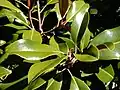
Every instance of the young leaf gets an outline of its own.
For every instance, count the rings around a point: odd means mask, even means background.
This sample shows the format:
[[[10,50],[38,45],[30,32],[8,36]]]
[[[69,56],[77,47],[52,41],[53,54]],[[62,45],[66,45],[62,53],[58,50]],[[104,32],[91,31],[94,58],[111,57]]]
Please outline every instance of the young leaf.
[[[28,75],[28,83],[30,83],[30,82],[35,80],[36,78],[42,74],[47,72],[51,70],[56,66],[63,60],[66,58],[64,56],[60,58],[58,56],[58,58],[54,60],[50,60],[38,63],[33,64],[29,70]]]
[[[115,27],[117,28],[108,29],[104,31],[99,34],[94,38],[93,39],[91,42],[93,44],[97,46],[101,44],[103,44],[107,42],[111,42],[115,43],[119,41],[120,41],[120,36],[119,38],[120,32],[120,27]]]
[[[21,11],[17,8],[7,0],[0,0],[0,6],[11,9],[11,10],[15,10],[15,11],[19,12]]]
[[[59,22],[61,19],[62,19],[59,8],[59,3],[56,3],[54,8],[51,10],[57,13],[56,14]]]
[[[3,79],[3,81],[5,77],[6,78],[10,73],[11,75],[12,71],[6,68],[0,66],[0,79]]]
[[[6,44],[6,41],[2,40],[0,40],[0,46],[4,46],[2,45]]]
[[[57,42],[55,40],[53,35],[50,39],[50,44],[49,42],[50,46],[51,46],[55,49],[59,51],[59,46]]]
[[[75,47],[74,42],[70,39],[63,37],[58,37],[65,41],[68,47],[70,48],[74,48]]]
[[[60,90],[62,85],[62,82],[59,82],[52,78],[52,80],[51,78],[48,82],[48,85],[46,89],[47,90]]]
[[[23,33],[22,38],[24,39],[28,39],[34,41],[38,41],[36,42],[42,43],[42,37],[40,33],[38,31],[34,30],[27,30]]]
[[[87,54],[75,54],[76,59],[83,62],[93,62],[98,60],[99,59],[95,57]]]
[[[48,45],[44,44],[40,44],[39,42],[35,42],[35,41],[20,39],[22,40],[15,41],[15,42],[11,44],[6,47],[6,52],[10,54],[14,54],[19,56],[27,60],[38,60],[43,59],[49,56],[53,55],[57,55],[63,52],[59,51],[57,51],[52,47]]]
[[[71,79],[70,90],[90,90],[90,89],[85,82],[73,76],[69,70],[70,76],[71,74]]]
[[[73,17],[77,16],[76,15],[83,6],[84,6],[85,2],[83,1],[75,1],[72,3],[72,7],[71,5],[70,9],[67,14],[66,18],[67,22],[71,21],[73,18]]]
[[[108,68],[102,69],[100,67],[99,72],[98,74],[95,75],[104,83],[107,83],[111,81],[112,81],[112,80],[114,77],[114,72],[112,66],[111,65],[107,67]]]
[[[89,5],[88,4],[84,4],[79,11],[75,17],[72,23],[71,28],[71,36],[74,42],[77,44],[77,41],[81,42],[80,41],[80,39],[83,37],[81,37],[84,33],[85,29],[86,31],[86,27],[88,24],[88,13],[85,13],[88,11]],[[84,18],[85,18],[85,19],[84,20]]]
[[[83,53],[83,49],[87,47],[90,40],[90,32],[88,28],[87,27],[82,38],[80,42],[80,48]]]

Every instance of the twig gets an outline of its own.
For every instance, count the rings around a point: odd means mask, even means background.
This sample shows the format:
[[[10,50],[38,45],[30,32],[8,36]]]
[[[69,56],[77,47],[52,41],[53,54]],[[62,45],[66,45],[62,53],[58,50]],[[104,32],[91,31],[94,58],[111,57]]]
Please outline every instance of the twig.
[[[34,29],[35,30],[32,20],[31,13],[32,10],[29,10],[29,18],[30,24],[33,30]]]
[[[24,7],[28,9],[30,8],[20,1],[16,0],[15,0],[17,2],[24,6]]]
[[[40,11],[40,7],[39,0],[37,0],[38,11],[38,15],[39,25],[39,31],[41,31],[41,35],[43,33],[41,21]]]

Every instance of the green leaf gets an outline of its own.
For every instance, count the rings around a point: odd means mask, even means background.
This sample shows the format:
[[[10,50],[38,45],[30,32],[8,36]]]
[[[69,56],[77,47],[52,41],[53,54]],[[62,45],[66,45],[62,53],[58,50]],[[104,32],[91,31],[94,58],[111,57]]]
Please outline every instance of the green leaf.
[[[70,48],[74,48],[75,47],[74,42],[70,39],[63,37],[58,37],[65,41],[68,47]]]
[[[83,53],[83,49],[87,47],[90,40],[90,32],[88,28],[87,27],[82,38],[80,42],[80,48]]]
[[[64,54],[67,54],[69,49],[66,43],[59,43],[59,48],[61,52],[64,52]]]
[[[58,0],[47,0],[49,6],[49,4],[54,4],[58,2]]]
[[[12,73],[12,71],[6,68],[0,66],[0,79],[4,80],[5,79],[6,79],[8,75]]]
[[[93,62],[98,60],[99,59],[95,57],[87,54],[75,54],[76,59],[83,62]]]
[[[92,45],[88,48],[87,53],[99,59],[100,53],[98,49],[95,45]]]
[[[30,68],[28,74],[28,83],[30,83],[30,82],[35,80],[36,78],[42,74],[47,72],[51,70],[61,62],[61,61],[65,59],[65,56],[64,56],[60,58],[58,56],[58,58],[54,60],[50,60],[38,63],[33,64]]]
[[[90,89],[85,82],[73,76],[69,70],[70,76],[71,74],[71,79],[70,90],[90,90]]]
[[[94,38],[93,39],[91,42],[93,44],[97,46],[101,44],[103,44],[107,42],[110,42],[115,43],[120,41],[120,36],[119,38],[120,32],[120,27],[115,27],[117,28],[108,29],[104,31],[99,34]]]
[[[9,23],[11,24],[7,24],[3,26],[9,27],[16,28],[14,29],[20,30],[24,30],[28,28],[26,26],[22,26],[13,24]]]
[[[2,40],[0,40],[0,46],[4,46],[2,45],[6,44],[6,41]]]
[[[59,3],[58,3],[54,5],[56,6],[51,10],[54,11],[55,11],[59,22],[61,19],[62,19],[59,8]]]
[[[112,81],[112,80],[114,77],[114,72],[112,66],[111,65],[107,67],[108,68],[102,69],[100,67],[99,72],[98,74],[95,75],[104,83],[107,83],[111,81]]]
[[[50,39],[50,44],[49,42],[50,46],[52,46],[54,49],[59,50],[59,46],[57,42],[55,40],[53,35]]]
[[[27,76],[25,76],[13,82],[7,83],[0,83],[0,90],[5,90],[11,86],[18,83],[19,82],[20,82],[27,78]]]
[[[22,38],[24,39],[28,39],[34,41],[38,41],[36,42],[42,43],[42,37],[40,33],[38,31],[34,30],[27,30],[23,32]]]
[[[45,82],[46,84],[46,81],[40,77],[37,78],[37,79],[33,81],[28,85],[27,90],[34,90],[38,88],[44,84]]]
[[[84,5],[79,11],[75,17],[72,23],[71,28],[71,36],[74,42],[77,44],[78,40],[79,42],[80,44],[80,39],[81,39],[86,29],[86,27],[88,24],[88,13],[85,13],[88,11],[89,5],[88,4],[84,4]]]
[[[0,0],[0,6],[11,9],[11,10],[15,10],[15,11],[19,12],[21,11],[17,8],[7,0]]]
[[[120,61],[118,64],[118,69],[120,69]]]
[[[10,54],[6,53],[4,54],[0,57],[0,65],[9,55]]]
[[[69,10],[66,17],[67,22],[71,21],[73,18],[73,17],[77,16],[76,15],[84,5],[86,3],[83,1],[74,1],[72,4],[72,5]]]
[[[0,50],[0,54],[3,54],[3,50],[1,48]]]
[[[99,50],[100,52],[100,60],[109,60],[118,59],[119,61],[120,57],[120,43],[116,43],[115,46],[116,47],[112,50],[105,48],[107,49],[103,49]]]
[[[98,12],[98,10],[96,9],[90,9],[90,14],[97,14]]]
[[[51,78],[48,82],[48,85],[46,89],[47,90],[60,90],[62,85],[62,82],[59,82],[52,78],[52,80]]]
[[[28,23],[26,18],[23,13],[24,12],[18,12],[12,11],[8,9],[3,9],[0,11],[0,15],[4,16],[8,16],[6,17],[10,20],[9,21],[13,23],[14,21],[15,20],[21,24],[25,24],[23,25],[28,26]]]
[[[21,40],[15,41],[15,42],[11,44],[6,47],[6,52],[10,54],[14,54],[19,56],[27,60],[38,60],[43,59],[49,56],[53,55],[57,55],[63,52],[59,51],[57,51],[53,48],[50,46],[45,44],[41,44],[38,42],[33,41],[29,40],[19,39]]]

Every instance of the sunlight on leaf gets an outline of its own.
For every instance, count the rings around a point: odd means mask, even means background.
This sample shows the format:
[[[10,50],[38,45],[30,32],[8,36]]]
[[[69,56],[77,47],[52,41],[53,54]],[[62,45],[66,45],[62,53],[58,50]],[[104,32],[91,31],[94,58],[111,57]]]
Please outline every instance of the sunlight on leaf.
[[[31,30],[27,30],[23,33],[22,37],[23,39],[27,39],[31,40],[31,34],[32,36],[32,41],[36,41],[40,43],[42,43],[42,37],[40,33],[38,31],[34,30],[33,31]],[[33,32],[33,36],[32,34]]]
[[[12,73],[12,71],[6,68],[0,66],[0,79],[4,80],[5,79],[6,79],[8,75]]]
[[[57,55],[61,53],[61,54],[64,53],[60,51],[56,51],[56,49],[55,49],[49,45],[43,44],[39,44],[41,43],[33,41],[26,39],[28,40],[21,39],[19,40],[14,42],[6,47],[6,52],[10,54],[10,55],[14,54],[19,56],[27,60],[38,60],[43,59],[49,56],[53,55]]]
[[[76,59],[83,62],[93,62],[99,60],[95,57],[87,54],[75,54]]]
[[[29,70],[28,75],[28,82],[29,84],[32,80],[33,81],[39,76],[43,73],[45,73],[51,70],[56,66],[62,61],[66,58],[64,56],[60,58],[58,57],[57,59],[45,61],[43,62],[33,64]]]
[[[112,80],[114,77],[114,72],[112,66],[111,65],[107,67],[108,68],[102,69],[100,67],[99,71],[98,75],[97,73],[96,75],[102,82],[107,83],[111,81],[112,81]]]

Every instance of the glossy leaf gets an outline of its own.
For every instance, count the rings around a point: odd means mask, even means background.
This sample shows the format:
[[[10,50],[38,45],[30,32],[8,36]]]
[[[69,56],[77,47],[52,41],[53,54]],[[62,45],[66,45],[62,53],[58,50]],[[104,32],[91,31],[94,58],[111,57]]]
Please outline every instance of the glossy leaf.
[[[88,13],[85,13],[88,11],[89,5],[88,4],[84,4],[82,8],[81,6],[81,8],[75,17],[72,23],[71,28],[71,36],[74,42],[77,44],[77,42],[78,40],[80,43],[80,39],[83,37],[81,37],[84,33],[84,32],[86,29],[86,27],[88,23]],[[85,19],[84,20],[84,18],[85,18]],[[82,25],[82,23],[83,23],[83,24]]]
[[[93,62],[98,60],[99,59],[95,57],[87,54],[75,54],[76,59],[83,62]]]
[[[23,77],[13,82],[7,83],[0,83],[0,90],[5,90],[13,85],[18,83],[22,81],[28,77],[26,76]]]
[[[12,11],[8,9],[3,9],[0,11],[0,15],[4,16],[8,16],[6,17],[10,20],[9,21],[13,23],[14,21],[14,20],[20,23],[21,24],[25,24],[23,25],[28,26],[28,23],[26,18],[23,13],[24,12],[18,12]]]
[[[83,53],[83,49],[87,47],[90,40],[90,32],[88,28],[87,27],[82,38],[80,42],[80,48]]]
[[[70,89],[68,90],[90,90],[90,89],[85,82],[75,77],[69,72],[71,76],[71,78]]]
[[[108,66],[107,68],[103,69],[101,69],[100,67],[99,72],[100,73],[96,74],[97,76],[102,82],[107,83],[111,81],[112,81],[112,80],[114,77],[114,72],[112,66]]]
[[[15,17],[10,10],[6,9],[2,9],[1,11],[0,9],[0,17],[5,17],[6,16],[11,23],[13,23],[15,18]]]
[[[24,39],[28,39],[34,41],[38,41],[36,42],[42,43],[42,37],[40,33],[38,31],[34,30],[27,30],[23,33],[22,38]]]
[[[11,24],[7,24],[3,26],[9,27],[16,28],[14,29],[20,30],[24,30],[28,28],[25,26],[20,26],[13,24],[9,23]]]
[[[115,48],[115,44],[111,42],[108,42],[104,44],[109,50],[114,50]]]
[[[51,46],[55,49],[59,51],[59,46],[57,42],[55,40],[53,35],[50,39],[50,44],[49,42],[50,46]]]
[[[70,21],[74,18],[72,17],[76,17],[75,16],[84,5],[86,3],[83,1],[74,1],[72,4],[72,5],[69,10],[67,14],[67,15],[66,19],[68,23]]]
[[[8,75],[12,73],[12,71],[6,68],[0,66],[0,79],[4,80]]]
[[[47,72],[51,70],[63,60],[66,58],[64,57],[60,58],[58,58],[54,60],[50,60],[38,63],[33,64],[29,70],[28,75],[28,83],[30,83],[30,82],[35,80],[36,78],[42,74]]]
[[[48,82],[48,86],[47,86],[46,90],[60,90],[62,85],[62,82],[59,82],[54,79],[50,79]]]
[[[105,48],[107,49],[101,49],[100,52],[100,60],[109,60],[118,59],[119,61],[120,57],[120,43],[116,43],[118,44],[115,44],[115,48],[112,50]]]
[[[21,11],[17,8],[11,3],[7,0],[0,0],[0,6],[11,9],[11,10],[15,10],[15,11],[19,12]]]
[[[19,56],[27,60],[38,60],[43,59],[49,56],[53,55],[57,55],[63,52],[57,51],[53,48],[51,46],[44,44],[40,44],[39,42],[35,42],[35,41],[20,39],[22,40],[15,41],[15,42],[11,44],[6,47],[6,52],[10,54],[14,54]]]
[[[63,37],[58,37],[65,41],[68,47],[70,48],[74,48],[75,47],[74,42],[70,39]]]
[[[4,46],[2,45],[6,44],[6,41],[2,40],[0,40],[0,46]]]
[[[111,42],[115,43],[119,41],[120,41],[120,36],[119,38],[120,32],[120,27],[116,27],[116,28],[109,29],[104,31],[99,34],[94,38],[93,39],[91,42],[93,44],[97,46],[98,45],[103,44],[107,42]]]
[[[46,84],[46,81],[40,77],[37,78],[37,79],[33,81],[28,85],[27,90],[34,90],[38,88],[44,84],[45,82]]]
[[[88,49],[87,51],[88,53],[89,54],[99,59],[100,53],[98,49],[95,45],[91,45]]]

